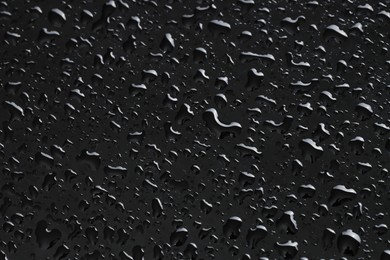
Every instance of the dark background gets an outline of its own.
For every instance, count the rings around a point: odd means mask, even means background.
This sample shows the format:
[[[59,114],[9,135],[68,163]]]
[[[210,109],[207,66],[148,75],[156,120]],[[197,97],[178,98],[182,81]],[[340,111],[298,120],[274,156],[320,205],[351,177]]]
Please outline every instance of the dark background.
[[[1,124],[0,137],[1,174],[0,181],[0,241],[1,259],[251,259],[309,258],[390,259],[389,208],[389,160],[390,150],[389,93],[390,65],[389,42],[390,2],[334,1],[130,1],[6,1],[0,3]],[[224,27],[215,20],[226,22]],[[170,42],[168,32],[175,43]]]

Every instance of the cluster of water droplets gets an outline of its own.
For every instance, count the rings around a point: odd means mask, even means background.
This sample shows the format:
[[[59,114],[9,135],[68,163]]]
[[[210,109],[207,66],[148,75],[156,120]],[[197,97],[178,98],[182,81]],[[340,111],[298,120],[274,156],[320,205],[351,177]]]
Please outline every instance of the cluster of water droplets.
[[[323,258],[390,259],[389,205],[390,103],[389,1],[369,3],[358,1],[216,1],[145,0],[73,1],[5,1],[0,2],[1,31],[2,35],[0,97],[1,106],[0,155],[2,163],[0,186],[0,259],[111,259],[115,260],[166,259],[315,259]]]

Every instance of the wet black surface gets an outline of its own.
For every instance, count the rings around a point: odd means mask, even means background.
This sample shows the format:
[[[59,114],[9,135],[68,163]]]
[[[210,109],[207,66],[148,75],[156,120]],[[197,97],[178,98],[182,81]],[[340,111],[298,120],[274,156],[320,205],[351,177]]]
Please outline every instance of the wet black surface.
[[[0,183],[0,259],[18,260],[23,259],[282,259],[390,259],[389,207],[390,99],[390,1],[332,1],[129,1],[6,1],[0,3],[1,68],[0,95],[1,108],[0,153],[2,163]]]

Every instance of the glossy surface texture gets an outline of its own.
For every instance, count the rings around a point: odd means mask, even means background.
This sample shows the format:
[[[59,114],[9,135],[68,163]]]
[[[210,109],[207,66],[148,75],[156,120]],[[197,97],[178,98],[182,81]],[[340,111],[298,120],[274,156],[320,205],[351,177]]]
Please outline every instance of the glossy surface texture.
[[[77,259],[84,260],[107,259],[117,260],[164,259],[390,259],[389,174],[390,162],[390,55],[389,51],[390,1],[257,1],[249,0],[227,1],[129,1],[15,1],[0,1],[0,74],[0,156],[2,164],[0,182],[0,259]]]

